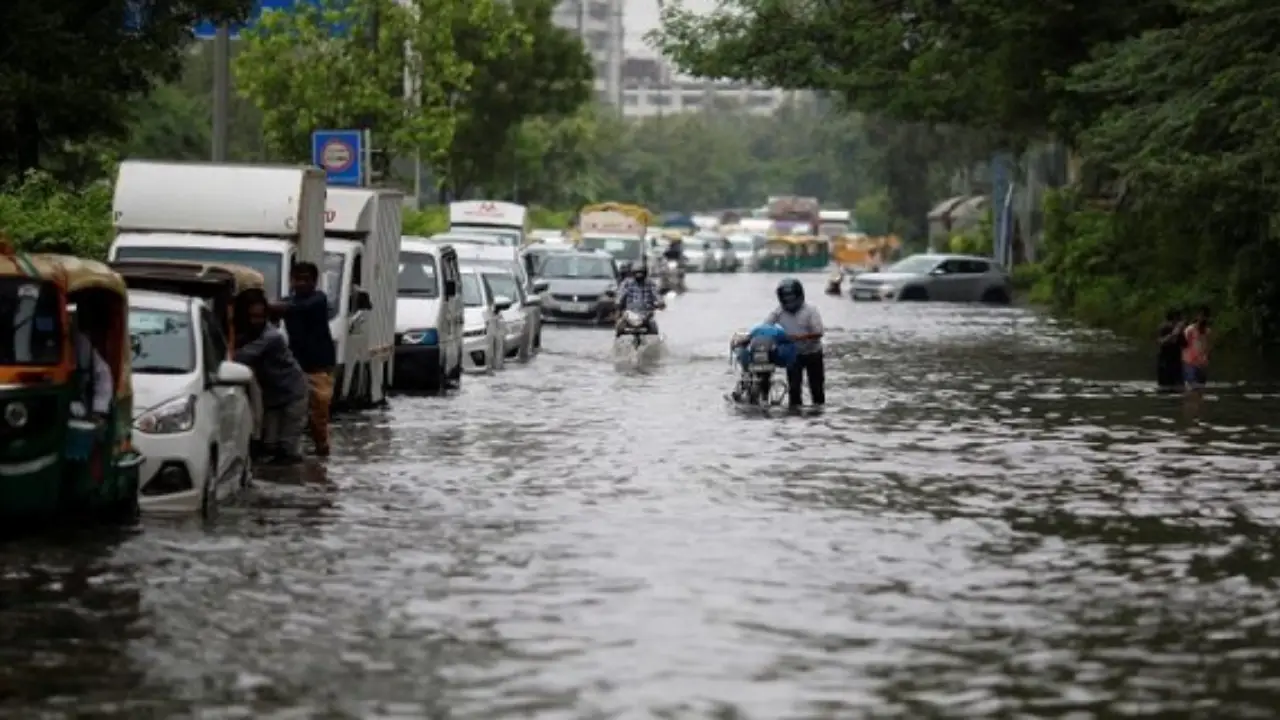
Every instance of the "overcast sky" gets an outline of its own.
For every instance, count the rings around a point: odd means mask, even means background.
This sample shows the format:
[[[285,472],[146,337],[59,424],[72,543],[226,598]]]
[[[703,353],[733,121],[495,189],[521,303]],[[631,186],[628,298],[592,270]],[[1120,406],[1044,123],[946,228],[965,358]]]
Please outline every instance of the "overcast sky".
[[[643,42],[644,35],[659,25],[659,13],[657,0],[625,0],[624,28],[626,33],[626,48],[628,52],[640,55],[650,55],[654,52]],[[687,8],[699,13],[712,11],[716,4],[715,0],[683,0],[683,5]],[[665,0],[674,4],[675,0]]]

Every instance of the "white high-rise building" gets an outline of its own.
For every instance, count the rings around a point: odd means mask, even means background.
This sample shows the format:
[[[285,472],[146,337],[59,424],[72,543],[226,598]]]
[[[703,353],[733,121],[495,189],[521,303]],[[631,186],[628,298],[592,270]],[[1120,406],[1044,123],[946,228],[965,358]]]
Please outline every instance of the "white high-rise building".
[[[596,79],[595,84],[597,99],[602,102],[617,105],[622,104],[622,69],[624,58],[623,0],[562,0],[556,7],[553,16],[554,22],[558,25],[576,32],[583,40],[594,61]]]

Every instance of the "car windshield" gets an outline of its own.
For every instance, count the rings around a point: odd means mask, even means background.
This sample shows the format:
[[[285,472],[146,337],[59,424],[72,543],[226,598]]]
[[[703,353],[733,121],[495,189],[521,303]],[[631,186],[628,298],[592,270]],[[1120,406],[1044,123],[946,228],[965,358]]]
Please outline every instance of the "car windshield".
[[[330,319],[337,317],[339,310],[339,305],[345,278],[345,257],[341,253],[325,252],[322,270],[322,289],[326,294],[328,305],[328,315]]]
[[[596,237],[583,237],[578,246],[585,250],[605,250],[617,259],[636,260],[643,259],[644,245],[640,239],[633,237],[616,237],[594,236]]]
[[[502,272],[486,272],[484,275],[489,285],[490,289],[495,296],[503,296],[514,302],[519,300],[519,295],[517,285],[514,279],[510,273]]]
[[[545,278],[600,279],[615,279],[614,265],[610,259],[601,257],[566,255],[555,255],[547,257],[543,262],[539,273]]]
[[[54,365],[60,361],[62,353],[61,306],[56,286],[52,283],[18,278],[5,278],[0,281],[0,365]]]
[[[461,282],[463,301],[465,307],[481,307],[484,305],[479,276],[473,273],[468,273],[461,276]]]
[[[915,255],[902,260],[886,268],[884,272],[911,274],[921,274],[929,272],[937,266],[941,261],[939,257],[928,255]]]
[[[439,285],[435,258],[428,253],[402,252],[400,258],[397,296],[409,297],[435,298],[439,296]]]
[[[263,275],[266,292],[269,298],[276,299],[281,297],[282,256],[278,253],[210,248],[176,247],[154,247],[118,246],[116,250],[116,260],[143,260],[166,259],[171,260],[239,264],[255,269]]]
[[[195,345],[189,313],[132,308],[129,315],[129,328],[132,351],[132,372],[147,374],[185,374],[195,371]]]

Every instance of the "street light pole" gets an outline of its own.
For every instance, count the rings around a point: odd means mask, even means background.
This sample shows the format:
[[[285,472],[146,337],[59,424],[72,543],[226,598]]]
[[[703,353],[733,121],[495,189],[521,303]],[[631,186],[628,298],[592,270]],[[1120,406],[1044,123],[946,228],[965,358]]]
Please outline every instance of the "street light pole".
[[[230,99],[230,27],[225,22],[218,25],[214,39],[213,54],[213,111],[212,162],[226,162],[228,158]]]

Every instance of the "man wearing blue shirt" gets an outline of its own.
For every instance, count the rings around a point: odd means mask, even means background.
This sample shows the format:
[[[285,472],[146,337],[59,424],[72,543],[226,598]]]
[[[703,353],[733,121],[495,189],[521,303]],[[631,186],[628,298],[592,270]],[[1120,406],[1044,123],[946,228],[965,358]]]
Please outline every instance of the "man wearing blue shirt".
[[[315,264],[301,261],[293,267],[291,273],[292,293],[275,307],[283,317],[292,353],[308,379],[310,418],[310,430],[317,456],[326,457],[329,453],[329,417],[333,391],[333,374],[336,364],[336,351],[329,324],[329,301],[325,293],[317,288],[319,270]]]

